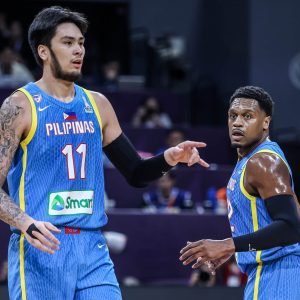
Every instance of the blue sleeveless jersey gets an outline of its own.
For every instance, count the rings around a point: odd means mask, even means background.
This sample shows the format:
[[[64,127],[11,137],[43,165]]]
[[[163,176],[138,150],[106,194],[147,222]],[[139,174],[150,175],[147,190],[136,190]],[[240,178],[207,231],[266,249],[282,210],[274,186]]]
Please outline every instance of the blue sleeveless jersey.
[[[17,205],[29,215],[37,220],[48,221],[58,226],[66,226],[87,229],[95,229],[107,224],[107,217],[104,210],[104,179],[103,175],[101,119],[94,100],[91,94],[75,84],[75,96],[71,102],[65,103],[50,96],[43,91],[34,83],[30,83],[19,90],[26,95],[31,105],[32,113],[32,124],[28,136],[20,143],[8,174],[8,183],[10,195]]]
[[[255,197],[251,195],[245,190],[243,182],[246,165],[249,159],[255,154],[259,152],[268,152],[278,155],[288,167],[293,182],[291,170],[282,151],[277,143],[267,140],[261,144],[254,150],[238,162],[235,168],[227,186],[228,214],[231,227],[232,235],[234,237],[251,233],[265,227],[271,223],[272,221],[265,207],[264,200],[258,197]],[[236,253],[236,259],[241,269],[246,273],[248,265],[259,264],[280,258],[288,254],[300,254],[300,245],[298,243],[289,246],[281,247],[276,247],[268,250],[243,252]]]

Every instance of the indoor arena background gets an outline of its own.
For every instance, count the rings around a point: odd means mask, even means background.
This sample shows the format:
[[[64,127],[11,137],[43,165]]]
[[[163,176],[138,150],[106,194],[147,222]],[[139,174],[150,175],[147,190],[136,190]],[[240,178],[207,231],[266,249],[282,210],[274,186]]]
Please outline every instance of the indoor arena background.
[[[85,13],[91,24],[86,39],[86,57],[81,84],[102,93],[111,101],[124,131],[144,158],[166,147],[168,133],[175,129],[187,138],[206,142],[208,147],[199,153],[212,165],[207,171],[198,166],[190,168],[180,166],[176,170],[176,186],[191,193],[192,208],[186,209],[155,210],[145,207],[143,200],[145,193],[156,189],[156,182],[144,189],[131,188],[108,160],[104,162],[107,203],[108,225],[104,228],[111,242],[111,254],[125,300],[145,299],[242,299],[245,278],[237,269],[233,260],[221,268],[213,279],[204,269],[194,274],[190,267],[183,267],[179,260],[179,251],[187,240],[198,240],[204,238],[223,238],[231,236],[227,218],[224,190],[236,160],[235,150],[230,148],[227,126],[228,101],[235,88],[246,85],[259,85],[271,94],[276,104],[271,133],[271,138],[278,142],[283,149],[293,170],[296,192],[299,197],[300,181],[299,169],[300,155],[300,41],[299,37],[300,19],[300,2],[296,0],[139,0],[95,0],[75,1],[7,1],[0,6],[0,57],[8,47],[17,61],[25,67],[33,78],[38,79],[41,74],[34,61],[27,42],[28,27],[35,14],[41,9],[53,5],[60,5]],[[7,244],[10,232],[8,226],[0,222],[0,263],[1,271],[0,300],[7,300],[6,277]],[[138,115],[138,110],[147,98],[155,98],[159,104],[162,121],[160,125],[146,124]],[[23,82],[9,80],[0,74],[0,98],[1,102]]]

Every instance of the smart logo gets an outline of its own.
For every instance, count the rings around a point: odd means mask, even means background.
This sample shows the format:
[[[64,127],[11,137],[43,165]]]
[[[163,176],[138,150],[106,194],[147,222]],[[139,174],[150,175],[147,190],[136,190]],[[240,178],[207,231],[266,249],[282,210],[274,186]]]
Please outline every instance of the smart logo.
[[[58,195],[56,195],[52,202],[51,206],[53,210],[60,211],[64,209],[64,201],[62,197]]]
[[[63,215],[86,214],[92,214],[93,210],[94,191],[89,191],[67,191],[51,193],[49,196],[49,202],[48,211],[49,215]]]

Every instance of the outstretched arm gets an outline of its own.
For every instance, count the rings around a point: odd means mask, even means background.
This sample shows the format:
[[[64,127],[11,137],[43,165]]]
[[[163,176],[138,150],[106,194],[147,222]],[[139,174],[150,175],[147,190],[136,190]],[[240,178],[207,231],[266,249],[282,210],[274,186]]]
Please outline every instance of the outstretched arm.
[[[197,163],[205,167],[209,166],[205,161],[200,158],[197,148],[206,147],[205,143],[190,141],[186,141],[168,149],[163,154],[147,159],[142,159],[126,136],[123,134],[115,113],[109,101],[102,95],[96,93],[92,93],[97,104],[101,116],[102,122],[103,141],[104,151],[108,157],[115,166],[123,175],[130,184],[137,187],[145,186],[150,182],[159,178],[166,172],[179,163],[185,163],[189,166]]]
[[[50,223],[42,222],[37,222],[20,209],[5,192],[2,188],[13,158],[21,140],[24,137],[28,134],[31,122],[31,108],[25,96],[20,92],[16,92],[5,100],[0,111],[0,196],[0,219],[8,224],[17,228],[25,234],[27,240],[35,247],[43,251],[51,253],[57,248],[58,241],[49,230],[57,231],[59,230]]]

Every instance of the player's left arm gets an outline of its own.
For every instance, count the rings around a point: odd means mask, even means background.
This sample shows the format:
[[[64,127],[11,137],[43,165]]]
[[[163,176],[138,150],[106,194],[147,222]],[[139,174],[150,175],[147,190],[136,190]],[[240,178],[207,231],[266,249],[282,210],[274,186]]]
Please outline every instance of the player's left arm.
[[[186,141],[168,149],[164,153],[148,159],[142,159],[132,144],[122,131],[114,110],[107,98],[98,93],[92,93],[98,107],[102,122],[103,145],[103,149],[108,157],[116,167],[123,175],[130,184],[137,187],[145,186],[150,182],[160,177],[174,166],[181,162],[186,163],[190,166],[197,163],[205,167],[209,166],[205,161],[200,158],[197,148],[206,147],[205,143],[190,141]]]
[[[211,261],[219,266],[219,261],[225,260],[235,252],[255,251],[273,248],[273,247],[284,246],[300,242],[300,227],[299,206],[297,202],[296,197],[292,189],[291,178],[289,171],[286,165],[278,155],[267,153],[259,153],[249,160],[245,171],[244,184],[247,191],[250,195],[261,197],[264,201],[267,211],[272,219],[272,223],[265,227],[249,234],[223,240],[201,240],[196,242],[190,243],[182,249],[180,258],[185,266],[194,261],[196,261],[192,267],[197,268],[202,264],[206,262]]]
[[[252,233],[244,236],[237,237],[233,239],[235,246],[235,251],[238,252],[269,249],[274,247],[290,245],[295,243],[300,242],[300,223],[299,206],[294,191],[293,193],[291,176],[288,167],[278,155],[269,153],[258,153],[249,160],[245,174],[244,182],[246,190],[251,194],[259,197],[263,199],[267,211],[273,222],[267,226]]]

